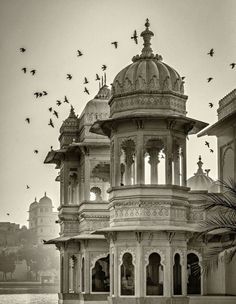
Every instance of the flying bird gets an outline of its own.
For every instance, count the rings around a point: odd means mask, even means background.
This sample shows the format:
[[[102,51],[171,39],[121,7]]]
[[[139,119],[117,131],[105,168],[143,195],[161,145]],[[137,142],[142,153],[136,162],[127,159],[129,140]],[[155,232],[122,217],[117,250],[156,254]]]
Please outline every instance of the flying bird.
[[[49,94],[45,91],[43,91],[43,95],[45,96]]]
[[[22,53],[26,51],[26,49],[22,47],[21,49],[20,47],[20,52],[22,52]]]
[[[118,42],[116,41],[110,43],[113,44],[117,50],[118,44]]]
[[[30,189],[29,185],[26,185],[26,189]]]
[[[210,149],[210,153],[213,153],[215,151],[212,149]]]
[[[33,153],[38,154],[38,150],[37,149],[33,151],[35,152]]]
[[[87,88],[85,86],[84,91],[84,92],[88,94],[89,96],[89,92]]]
[[[209,148],[210,146],[209,142],[205,141],[205,145]]]
[[[37,99],[39,96],[39,92],[35,92],[34,94]]]
[[[67,79],[71,80],[72,79],[72,75],[71,74],[67,74]]]
[[[59,107],[61,105],[61,101],[59,100],[57,100],[56,103]]]
[[[33,75],[35,75],[36,71],[35,69],[34,69],[29,72]]]
[[[41,96],[46,95],[48,94],[44,94],[40,92],[38,94],[39,97],[43,97]]]
[[[68,103],[69,105],[69,102],[66,96],[65,95],[64,102],[64,103]]]
[[[96,74],[96,80],[95,78],[96,82],[98,80],[100,80],[100,78],[98,74]]]
[[[48,124],[50,126],[53,128],[54,128],[54,125],[52,119],[50,117],[50,120]]]
[[[104,72],[107,68],[107,66],[106,65],[102,65],[102,69]]]
[[[208,77],[210,78],[207,78],[208,83],[214,79],[212,77]]]
[[[26,118],[25,120],[29,125],[30,121],[30,118]]]
[[[27,67],[26,69],[25,67],[21,69],[25,74],[27,70]]]
[[[77,50],[77,54],[78,52],[77,57],[79,57],[83,55],[83,53],[79,50]]]
[[[58,113],[58,112],[54,110],[53,112],[53,116],[54,115],[58,118],[59,118]]]
[[[51,107],[47,109],[50,110],[48,111],[52,112],[52,107]]]
[[[210,109],[211,108],[213,107],[213,103],[210,102],[209,105]]]
[[[53,150],[53,146],[50,146],[50,149]]]
[[[131,36],[131,39],[134,39],[135,43],[138,44],[138,39],[137,32],[135,29],[134,32],[133,36]]]
[[[230,65],[232,69],[236,66],[236,63],[231,63]]]
[[[84,84],[88,84],[89,83],[86,77],[84,79]]]
[[[180,78],[182,79],[183,80],[187,77],[184,76]]]
[[[212,58],[214,54],[214,49],[212,48],[207,54],[211,56]]]
[[[10,216],[10,214],[8,213],[5,214],[8,216]]]

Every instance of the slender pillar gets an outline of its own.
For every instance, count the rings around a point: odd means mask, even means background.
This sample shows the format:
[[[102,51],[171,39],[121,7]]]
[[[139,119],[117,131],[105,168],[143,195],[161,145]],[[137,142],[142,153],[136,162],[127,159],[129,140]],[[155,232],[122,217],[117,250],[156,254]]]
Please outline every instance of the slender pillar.
[[[130,185],[131,184],[132,170],[132,165],[134,162],[133,155],[133,151],[130,149],[125,149],[125,161],[126,165],[125,170],[125,183],[126,185]]]
[[[144,154],[143,139],[143,135],[144,134],[140,133],[138,135],[138,139],[137,156],[137,184],[144,184]]]
[[[186,169],[187,171],[186,164],[186,140],[184,140],[184,142],[182,146],[182,151],[181,155],[182,159],[181,165],[182,163],[182,186],[186,186]]]
[[[114,168],[113,174],[113,178],[114,182],[113,186],[120,186],[121,182],[121,176],[120,159],[120,154],[119,145],[117,137],[114,137],[114,163],[112,167]]]
[[[151,176],[150,181],[151,179],[151,184],[158,184],[158,169],[159,157],[159,153],[160,151],[156,148],[150,148],[152,149],[148,149],[149,157],[149,163],[151,168],[150,172]]]
[[[176,185],[180,185],[180,156],[178,152],[178,150],[173,152],[175,153],[174,157],[174,184]]]
[[[84,155],[84,180],[85,178],[84,185],[84,200],[89,201],[90,199],[90,160],[88,155]]]
[[[164,297],[170,297],[172,294],[172,289],[173,291],[172,284],[172,277],[173,263],[172,252],[172,248],[170,247],[168,247],[166,251],[165,259],[165,263],[164,268],[165,269],[164,274],[164,288],[163,292]]]
[[[63,171],[63,184],[62,182],[63,188],[63,195],[62,204],[64,205],[68,205],[68,192],[69,182],[68,184],[69,179],[68,178],[69,170],[67,162],[64,162]]]
[[[172,184],[172,137],[173,136],[169,135],[167,137],[166,152],[166,184]]]
[[[64,262],[63,275],[64,273],[63,280],[63,293],[68,293],[69,291],[69,261],[68,252],[65,251],[64,254]]]

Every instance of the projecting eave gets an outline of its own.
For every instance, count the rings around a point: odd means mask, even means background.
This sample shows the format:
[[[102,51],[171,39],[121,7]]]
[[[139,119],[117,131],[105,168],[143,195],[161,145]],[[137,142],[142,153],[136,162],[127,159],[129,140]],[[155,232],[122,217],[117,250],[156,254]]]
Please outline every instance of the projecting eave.
[[[96,234],[104,234],[110,232],[151,232],[155,231],[172,232],[178,231],[179,232],[199,232],[199,227],[198,229],[195,227],[189,226],[183,227],[179,226],[167,225],[158,225],[154,226],[128,226],[112,227],[108,227],[97,230],[91,233]]]
[[[104,120],[100,120],[96,121],[91,127],[89,131],[96,134],[103,135],[110,137],[111,133],[112,126],[117,122],[128,120],[133,120],[158,119],[164,119],[169,122],[174,121],[182,123],[186,126],[186,134],[190,135],[198,133],[200,131],[205,128],[209,124],[204,122],[184,116],[176,115],[164,115],[152,113],[135,113],[133,114],[125,115],[121,117],[117,118],[111,118]]]
[[[217,135],[225,129],[225,127],[236,124],[236,111],[224,117],[211,126],[205,129],[196,136],[201,137],[206,135],[211,136]]]
[[[78,234],[80,235],[70,236],[63,236],[52,239],[45,242],[43,243],[46,244],[54,244],[67,242],[73,240],[86,240],[93,239],[91,240],[100,239],[98,240],[106,238],[102,235],[86,234]]]
[[[66,151],[66,149],[61,149],[57,150],[53,150],[49,151],[44,161],[44,163],[48,164],[52,163],[53,164],[58,164],[64,155]]]

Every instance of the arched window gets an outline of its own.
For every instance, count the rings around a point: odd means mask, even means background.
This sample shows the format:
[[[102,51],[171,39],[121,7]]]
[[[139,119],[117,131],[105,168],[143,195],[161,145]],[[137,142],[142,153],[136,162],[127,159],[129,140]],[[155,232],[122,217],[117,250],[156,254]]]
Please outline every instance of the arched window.
[[[83,257],[82,259],[81,268],[81,289],[83,293],[85,290],[85,264],[84,266],[85,262]]]
[[[157,253],[151,253],[149,257],[149,263],[146,267],[146,295],[163,295],[163,267],[161,264],[161,258],[159,254]]]
[[[100,188],[98,187],[92,187],[90,190],[90,200],[93,201],[101,201],[102,199],[102,192]]]
[[[201,294],[201,270],[199,264],[199,259],[197,255],[193,253],[189,253],[187,256],[187,273],[188,277],[187,284],[187,293],[190,294]]]
[[[121,295],[134,295],[135,293],[135,275],[134,266],[132,262],[132,255],[129,253],[125,253],[122,258],[122,264],[120,270],[120,277]]]
[[[96,261],[93,269],[92,270],[92,292],[109,292],[110,290],[110,285],[109,266],[109,255],[108,253],[107,257],[102,258]]]
[[[177,252],[174,257],[173,274],[173,291],[174,295],[181,295],[182,293],[182,268],[180,262],[180,256]]]

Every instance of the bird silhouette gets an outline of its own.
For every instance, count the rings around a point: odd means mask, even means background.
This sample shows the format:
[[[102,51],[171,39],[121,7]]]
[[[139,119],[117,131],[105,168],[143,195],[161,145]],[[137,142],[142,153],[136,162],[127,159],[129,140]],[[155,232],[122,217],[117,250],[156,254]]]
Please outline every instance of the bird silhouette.
[[[30,122],[30,118],[27,117],[25,120],[29,125]]]
[[[180,78],[182,79],[183,80],[187,77],[184,76]]]
[[[53,116],[54,115],[58,118],[59,118],[58,113],[58,112],[54,110],[53,112]]]
[[[213,107],[213,103],[210,102],[209,105],[210,109],[211,108]]]
[[[72,75],[71,74],[67,74],[67,79],[71,80],[72,79]]]
[[[96,80],[95,78],[96,82],[98,80],[100,80],[100,78],[98,74],[96,74]]]
[[[107,68],[107,66],[106,65],[102,65],[102,69],[104,72]]]
[[[48,111],[52,112],[52,107],[51,107],[47,109],[50,110]]]
[[[35,154],[38,154],[39,151],[36,149],[34,151]]]
[[[137,32],[135,29],[132,37],[131,35],[131,39],[134,39],[135,43],[138,44],[138,39]]]
[[[22,47],[21,49],[20,47],[20,52],[22,52],[22,53],[26,51],[26,49]]]
[[[29,185],[26,185],[26,189],[30,189]]]
[[[53,146],[50,146],[50,149],[53,150]]]
[[[215,151],[212,149],[210,149],[210,153],[213,153]]]
[[[236,63],[231,63],[230,65],[232,69],[236,66]]]
[[[89,96],[89,92],[87,88],[85,86],[84,91],[84,92],[88,94]]]
[[[5,214],[8,216],[10,216],[10,214],[8,213]]]
[[[59,100],[57,100],[56,103],[59,107],[61,105],[61,101]]]
[[[35,92],[34,94],[37,99],[39,96],[39,92]]]
[[[27,67],[26,69],[25,67],[21,69],[25,74],[27,71]]]
[[[113,44],[117,50],[118,44],[118,42],[116,41],[110,43]]]
[[[78,52],[77,57],[79,57],[83,55],[83,53],[79,50],[77,50],[77,54]]]
[[[64,103],[68,103],[69,105],[69,102],[66,96],[65,95],[64,102]]]
[[[205,141],[205,145],[209,148],[210,146],[209,142]]]
[[[212,58],[214,54],[214,49],[212,48],[207,54],[211,56]]]
[[[48,124],[50,126],[53,128],[54,128],[54,125],[52,119],[50,117],[50,120]]]
[[[84,79],[84,84],[88,84],[89,83],[86,77]]]
[[[33,75],[35,75],[36,71],[35,69],[34,69],[29,72]]]
[[[43,91],[43,95],[45,96],[49,94],[45,91]]]
[[[43,97],[41,96],[46,95],[48,94],[44,94],[40,92],[38,94],[39,97]]]
[[[207,78],[208,83],[214,79],[212,77],[208,77],[210,78]]]

